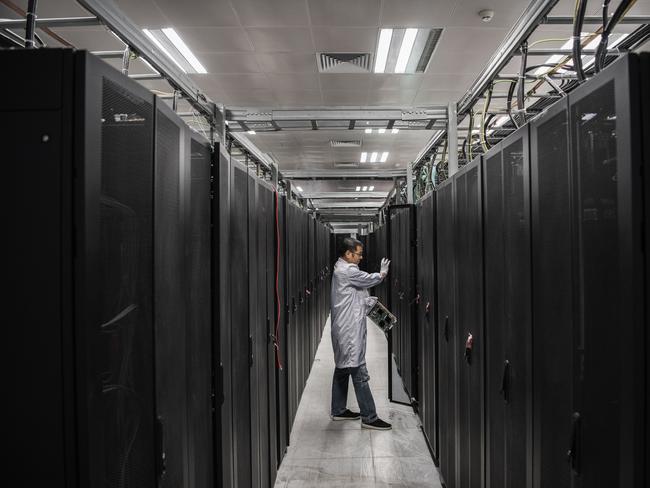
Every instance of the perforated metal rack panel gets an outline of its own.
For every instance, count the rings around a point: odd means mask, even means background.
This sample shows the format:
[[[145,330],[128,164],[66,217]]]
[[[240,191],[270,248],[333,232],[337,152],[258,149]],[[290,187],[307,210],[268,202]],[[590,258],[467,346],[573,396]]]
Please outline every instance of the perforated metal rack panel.
[[[101,198],[96,284],[101,290],[98,315],[101,322],[88,325],[97,329],[97,342],[89,346],[101,378],[101,395],[88,415],[101,420],[103,436],[89,439],[90,444],[101,443],[93,449],[103,452],[104,487],[153,486],[153,369],[152,276],[153,250],[152,232],[153,226],[152,206],[153,200],[153,106],[150,99],[141,98],[120,82],[105,76],[101,80],[101,160],[100,164]],[[93,69],[100,64],[90,62],[89,67]]]
[[[486,472],[488,486],[507,487],[504,470],[505,463],[506,421],[504,399],[501,393],[506,365],[506,347],[507,332],[504,319],[505,307],[505,282],[502,271],[505,258],[503,229],[504,223],[503,169],[501,157],[501,146],[497,145],[484,156],[483,166],[484,184],[484,208],[485,310],[486,348],[486,407],[487,411],[486,448],[487,463]]]
[[[182,122],[160,101],[156,110],[154,215],[155,267],[155,306],[156,412],[162,426],[163,446],[165,454],[165,473],[160,482],[160,486],[177,486],[186,484],[188,480],[187,423],[187,371],[186,367],[187,357],[186,332],[187,328],[186,285],[185,249],[186,203],[184,199],[187,193],[184,171],[187,164],[181,154],[183,141]]]
[[[569,158],[567,105],[566,101],[556,105],[542,117],[531,124],[531,183],[533,310],[534,408],[534,488],[568,488],[572,485],[566,459],[566,450],[571,441],[571,429],[573,373],[572,347],[573,341],[573,305],[575,298],[573,275],[575,263],[573,256],[571,216],[572,212]]]
[[[436,190],[437,226],[437,245],[438,314],[439,388],[439,453],[440,473],[447,487],[456,488],[457,467],[456,458],[457,433],[455,428],[457,412],[456,387],[457,381],[456,364],[456,337],[454,256],[456,252],[454,238],[454,187],[450,179]]]
[[[190,201],[186,248],[186,261],[189,274],[187,294],[189,307],[187,339],[188,347],[188,426],[189,486],[198,488],[213,485],[214,473],[213,421],[212,410],[212,384],[213,358],[212,353],[211,296],[211,256],[210,243],[211,235],[210,218],[211,164],[212,152],[209,143],[199,135],[192,133],[185,138],[189,145],[185,150],[185,157],[189,157],[189,183]],[[216,152],[217,159],[219,149],[217,145]]]
[[[456,281],[456,346],[458,402],[458,486],[464,488],[481,488],[484,483],[484,440],[483,436],[484,422],[483,389],[484,365],[483,289],[482,274],[483,262],[482,258],[483,248],[481,184],[481,159],[478,158],[453,177],[455,189],[455,203],[454,226],[456,249],[454,262]]]
[[[249,305],[248,296],[249,289],[248,274],[249,270],[248,255],[248,178],[247,169],[235,161],[231,161],[230,199],[231,198],[229,275],[231,308],[232,350],[233,445],[236,486],[251,487],[251,427],[250,423],[251,407],[250,378]]]

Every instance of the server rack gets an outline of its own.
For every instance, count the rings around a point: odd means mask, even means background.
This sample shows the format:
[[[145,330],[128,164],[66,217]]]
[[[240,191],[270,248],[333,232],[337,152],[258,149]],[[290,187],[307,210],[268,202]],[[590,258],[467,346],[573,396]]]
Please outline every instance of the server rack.
[[[439,185],[436,191],[436,207],[437,211],[436,224],[437,243],[438,321],[438,386],[439,404],[438,440],[439,448],[438,452],[440,475],[447,488],[456,487],[457,471],[457,435],[456,431],[457,419],[457,355],[458,351],[457,342],[458,335],[455,331],[457,325],[455,299],[456,281],[454,261],[455,251],[454,215],[456,211],[455,198],[455,189],[453,180],[449,179]]]
[[[643,183],[640,176],[648,154],[643,152],[642,131],[648,134],[648,126],[641,110],[643,84],[640,76],[641,58],[627,55],[611,65],[597,76],[570,94],[568,101],[558,104],[543,118],[532,124],[533,181],[533,264],[536,270],[533,305],[536,328],[567,326],[555,340],[535,335],[535,367],[537,372],[535,388],[538,421],[554,421],[553,426],[535,446],[535,486],[644,486],[648,447],[642,425],[647,425],[644,368],[645,351],[640,337],[647,333],[644,299],[643,252]],[[562,374],[542,356],[542,352],[553,354],[566,369]],[[561,246],[565,252],[562,260],[549,258],[548,245]],[[557,284],[544,265],[556,266],[565,283]],[[552,317],[542,308],[549,300],[560,301]],[[559,452],[563,445],[571,463],[560,469]],[[553,411],[548,407],[549,401],[560,407]],[[565,231],[562,236],[548,234],[557,230]],[[565,295],[559,300],[555,286]]]
[[[435,461],[438,457],[438,377],[437,316],[437,282],[436,278],[437,264],[435,260],[436,256],[436,193],[431,192],[420,200],[416,206],[417,227],[416,231],[417,239],[417,259],[418,265],[416,274],[418,281],[417,294],[418,298],[418,390],[420,394],[418,405],[418,409],[424,432]]]
[[[456,425],[457,447],[457,467],[458,475],[456,485],[460,488],[480,488],[484,486],[484,379],[485,339],[483,313],[483,248],[482,189],[481,156],[453,175],[454,199],[453,225],[454,229],[454,249],[453,262],[455,279],[454,316],[454,332],[456,336],[456,372],[457,410]]]
[[[485,265],[486,390],[487,404],[487,430],[486,439],[488,487],[530,486],[531,480],[531,385],[531,305],[529,174],[528,126],[524,126],[485,155],[483,160]]]
[[[219,146],[212,147],[204,137],[192,131],[185,131],[186,153],[190,163],[189,175],[190,209],[188,236],[186,247],[186,264],[190,274],[187,293],[189,307],[187,345],[188,343],[188,430],[189,486],[199,488],[214,485],[215,456],[216,452],[213,437],[214,427],[213,411],[215,406],[213,376],[213,363],[215,351],[212,344],[215,332],[212,325],[211,284],[211,182],[212,158],[219,155]]]
[[[21,311],[6,332],[3,353],[5,370],[14,372],[7,377],[10,424],[5,438],[11,446],[5,475],[28,485],[79,486],[157,485],[154,401],[153,312],[153,95],[85,52],[53,49],[43,50],[3,51],[0,55],[3,65],[12,67],[0,79],[3,92],[13,94],[0,100],[3,119],[2,141],[8,175],[3,179],[15,216],[8,220],[10,239],[7,277],[13,282],[12,303]],[[40,289],[55,292],[34,294],[35,276]],[[45,73],[49,83],[41,85]]]
[[[154,315],[156,394],[156,415],[160,430],[164,462],[158,486],[186,486],[189,482],[188,407],[188,352],[187,333],[189,324],[188,283],[190,277],[186,265],[186,234],[189,230],[190,206],[189,172],[191,163],[186,155],[185,124],[163,101],[157,99],[155,105],[154,221]]]

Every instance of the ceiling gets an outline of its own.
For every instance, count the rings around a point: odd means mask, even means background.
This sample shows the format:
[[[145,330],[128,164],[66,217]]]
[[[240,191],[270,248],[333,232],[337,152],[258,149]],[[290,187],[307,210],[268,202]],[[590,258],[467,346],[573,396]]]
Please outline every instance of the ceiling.
[[[524,0],[114,0],[128,17],[142,28],[174,27],[207,69],[208,73],[190,75],[211,100],[231,108],[261,109],[354,108],[395,108],[403,110],[445,105],[459,100],[495,51],[528,3]],[[265,132],[242,136],[277,163],[281,170],[304,171],[312,170],[329,171],[334,175],[344,175],[347,170],[340,163],[354,163],[353,169],[384,171],[406,168],[433,135],[433,130],[402,130],[398,133],[366,134],[362,125],[352,130],[312,130]],[[375,52],[379,31],[383,27],[411,27],[442,28],[443,32],[425,72],[420,74],[319,73],[316,54],[320,52]],[[103,27],[56,28],[57,33],[78,47],[93,50],[119,50],[124,45]],[[330,179],[322,181],[300,181],[295,184],[310,194],[321,192],[350,192],[349,206],[365,200],[355,192],[356,182]],[[87,16],[87,12],[72,0],[40,0],[37,15],[44,17]],[[571,25],[540,26],[531,39],[570,37]],[[386,163],[358,163],[361,151],[390,152]],[[572,16],[575,0],[561,0],[551,14]],[[393,181],[363,180],[362,185],[374,183],[375,191],[387,192],[393,188]],[[330,140],[361,140],[361,147],[333,148]],[[630,14],[650,14],[650,1],[640,0]],[[149,88],[169,92],[170,88],[166,81],[142,81]],[[131,66],[131,74],[152,72],[146,64],[136,60]],[[495,12],[490,23],[483,23],[477,12],[487,8]],[[589,0],[588,14],[599,14],[602,0]],[[17,18],[17,14],[0,4],[0,17]],[[319,201],[319,208],[341,203],[341,199]],[[514,59],[505,71],[517,72],[518,59]],[[27,0],[11,0],[20,7],[26,9]],[[505,106],[505,99],[494,99],[493,106]],[[542,44],[544,48],[559,47],[563,42]],[[496,85],[495,93],[503,93],[507,84]],[[119,67],[121,61],[108,61]]]

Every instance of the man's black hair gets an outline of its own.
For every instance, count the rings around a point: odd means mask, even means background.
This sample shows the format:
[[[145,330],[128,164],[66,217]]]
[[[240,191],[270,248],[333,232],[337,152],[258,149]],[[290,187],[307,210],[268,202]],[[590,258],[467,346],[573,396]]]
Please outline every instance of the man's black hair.
[[[351,237],[347,237],[342,240],[339,250],[339,255],[343,257],[348,250],[353,253],[356,252],[357,247],[363,247],[363,243],[358,240]]]

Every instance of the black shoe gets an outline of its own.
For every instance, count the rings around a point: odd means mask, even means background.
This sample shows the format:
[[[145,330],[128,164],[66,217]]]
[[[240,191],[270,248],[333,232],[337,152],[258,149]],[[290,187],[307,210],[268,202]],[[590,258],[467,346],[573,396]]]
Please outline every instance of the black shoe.
[[[391,424],[388,423],[378,418],[373,422],[369,423],[362,422],[362,428],[378,430],[391,430],[392,428]]]
[[[361,417],[359,412],[353,412],[348,409],[346,409],[343,413],[335,416],[333,415],[332,414],[331,419],[335,421],[342,420],[357,420]]]

